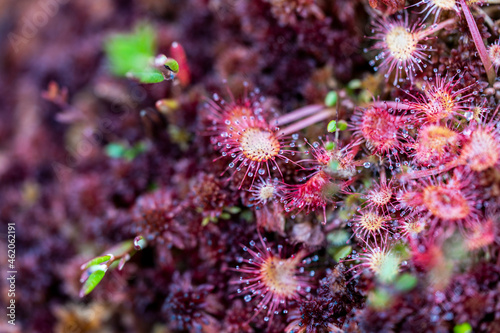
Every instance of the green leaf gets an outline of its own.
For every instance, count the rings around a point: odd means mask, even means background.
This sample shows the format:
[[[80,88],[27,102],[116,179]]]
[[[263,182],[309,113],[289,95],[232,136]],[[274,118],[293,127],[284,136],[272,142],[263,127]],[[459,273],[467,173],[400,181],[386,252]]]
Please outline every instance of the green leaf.
[[[132,147],[128,147],[124,144],[120,143],[111,143],[106,146],[105,149],[107,155],[112,158],[123,158],[129,161],[131,161],[141,153],[147,150],[147,146],[144,142],[140,142]]]
[[[346,121],[342,120],[341,120],[337,123],[337,127],[338,127],[340,131],[343,131],[347,129],[348,125]]]
[[[100,282],[104,276],[106,271],[104,270],[99,269],[95,271],[88,277],[88,278],[83,285],[80,291],[80,297],[83,297],[89,294]]]
[[[128,161],[132,161],[136,156],[137,155],[135,151],[132,149],[127,149],[122,157]]]
[[[143,83],[157,83],[166,80],[161,71],[153,67],[154,56],[156,49],[155,32],[152,26],[145,23],[140,23],[135,27],[134,32],[111,35],[105,42],[105,50],[110,66],[110,70],[114,75],[124,77],[134,78]],[[173,61],[168,61],[169,66],[175,67],[176,62],[172,59]]]
[[[337,128],[337,122],[334,120],[333,120],[329,122],[327,127],[327,131],[331,133],[335,131]]]
[[[334,255],[334,259],[338,262],[343,258],[347,257],[351,252],[352,251],[352,247],[349,245],[347,245],[340,248],[336,251]]]
[[[338,230],[337,230],[330,232],[327,236],[327,238],[328,242],[336,246],[344,245],[349,238],[349,233],[346,231],[342,229]]]
[[[325,145],[325,149],[328,151],[330,151],[334,149],[335,147],[335,143],[330,141],[328,142],[326,142]]]
[[[397,290],[404,291],[408,291],[413,289],[417,284],[417,278],[414,276],[408,273],[404,273],[397,279],[395,283],[395,287]]]
[[[108,261],[111,257],[110,255],[103,255],[105,256],[100,256],[93,259],[86,263],[87,264],[82,265],[82,269],[86,269],[92,266],[100,264]]]
[[[179,65],[178,65],[177,61],[171,58],[168,58],[165,63],[164,65],[166,68],[174,73],[178,73],[179,69]]]
[[[400,242],[401,243],[396,243],[393,249],[396,254],[398,255],[401,260],[408,260],[411,256],[410,250],[408,246],[404,243]]]
[[[162,82],[166,79],[165,78],[162,73],[158,70],[154,69],[150,69],[149,71],[137,72],[127,72],[126,76],[129,78],[133,78],[136,79],[142,83],[157,83]]]
[[[470,333],[472,332],[472,328],[470,324],[467,322],[457,325],[453,328],[453,332],[456,333]]]
[[[361,88],[361,82],[362,84],[361,80],[357,79],[354,79],[349,82],[347,87],[352,90],[356,89]]]
[[[233,214],[237,214],[241,212],[241,208],[237,206],[232,206],[230,207],[226,207],[225,210],[230,213]]]
[[[331,160],[329,164],[329,166],[330,170],[335,171],[337,171],[339,168],[339,161],[335,160]]]
[[[210,222],[210,217],[206,216],[208,217],[204,217],[202,221],[202,226],[205,226],[209,224]]]
[[[118,76],[124,76],[129,72],[140,72],[149,67],[149,62],[154,56],[156,47],[155,38],[155,33],[153,29],[150,25],[143,23],[139,23],[135,28],[133,32],[113,35],[106,40],[105,45],[105,50],[110,63],[112,73]]]
[[[332,107],[336,104],[338,99],[338,95],[336,91],[331,91],[326,95],[324,103],[328,107]]]
[[[368,301],[370,305],[376,309],[383,309],[387,307],[390,304],[391,300],[391,296],[386,290],[382,289],[376,289],[368,294]]]
[[[377,276],[380,281],[385,283],[390,282],[394,280],[398,273],[399,268],[400,260],[399,256],[391,252],[386,254],[381,264],[380,270]]]
[[[117,269],[115,268],[119,267],[119,263],[120,261],[118,260],[114,260],[116,261],[113,261],[109,267],[109,269]]]
[[[108,156],[112,158],[121,158],[124,156],[126,149],[122,144],[118,143],[110,143],[105,147],[105,151]]]
[[[254,221],[254,216],[252,211],[250,210],[243,210],[240,216],[242,216],[240,217],[246,221]]]
[[[134,246],[133,239],[131,240],[124,241],[114,246],[106,251],[116,257],[120,257],[126,254],[126,253],[130,253],[133,249],[134,251]]]
[[[156,182],[152,182],[154,183],[149,184],[147,188],[148,189],[146,190],[151,192],[156,190],[160,188],[159,184]]]
[[[141,141],[134,145],[133,149],[138,153],[141,153],[146,152],[148,147],[146,143]]]

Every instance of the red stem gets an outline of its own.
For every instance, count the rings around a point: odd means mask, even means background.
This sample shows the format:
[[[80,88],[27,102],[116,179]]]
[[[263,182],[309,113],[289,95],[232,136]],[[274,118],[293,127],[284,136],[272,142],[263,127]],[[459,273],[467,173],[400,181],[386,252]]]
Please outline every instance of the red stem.
[[[374,107],[382,108],[386,108],[386,107],[394,109],[406,110],[411,109],[411,106],[407,104],[399,102],[391,101],[373,101],[375,102],[371,103]]]
[[[325,105],[319,104],[312,104],[314,105],[310,105],[297,109],[279,117],[278,117],[271,121],[271,125],[277,123],[277,125],[281,126],[302,118],[311,114],[313,114],[325,108]]]
[[[494,83],[496,75],[484,43],[476,23],[470,9],[465,2],[465,0],[460,0],[460,3],[469,27],[472,36],[480,57],[482,61],[486,71],[490,85]]]
[[[280,130],[279,133],[283,135],[289,135],[297,132],[311,125],[329,118],[334,116],[336,113],[336,109],[329,108],[322,111],[307,118],[303,119]]]

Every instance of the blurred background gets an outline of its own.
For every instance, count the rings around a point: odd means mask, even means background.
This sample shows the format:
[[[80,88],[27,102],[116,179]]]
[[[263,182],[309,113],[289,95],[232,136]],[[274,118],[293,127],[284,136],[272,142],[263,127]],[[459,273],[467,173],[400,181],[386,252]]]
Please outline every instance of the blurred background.
[[[80,299],[80,266],[106,249],[133,238],[139,229],[131,212],[138,196],[152,189],[171,186],[176,197],[189,196],[196,183],[211,182],[201,172],[214,159],[206,137],[197,137],[199,107],[213,92],[226,90],[221,81],[225,78],[238,96],[244,80],[261,90],[275,107],[285,112],[306,104],[322,102],[326,93],[341,83],[347,83],[369,67],[360,51],[366,23],[365,1],[346,0],[314,2],[291,11],[281,5],[259,0],[0,0],[0,187],[1,305],[4,310],[9,303],[9,284],[4,281],[10,263],[17,272],[15,284],[15,326],[9,325],[3,316],[0,322],[0,332],[167,332],[168,315],[162,314],[162,304],[171,291],[172,255],[169,250],[153,255],[151,249],[138,256],[121,271],[109,274],[89,298]],[[173,81],[145,84],[116,75],[105,52],[111,35],[132,33],[147,25],[146,37],[155,53],[177,58],[185,52],[186,59],[180,63],[182,73]],[[190,251],[190,265],[201,268],[191,274],[208,280],[220,270],[220,264],[208,269],[202,265],[204,248]],[[15,262],[5,255],[7,223],[15,223]],[[191,239],[175,244],[179,248],[194,248]],[[171,44],[177,41],[185,51],[174,50]],[[192,217],[199,222],[214,214]],[[225,205],[232,203],[228,196],[223,196]]]

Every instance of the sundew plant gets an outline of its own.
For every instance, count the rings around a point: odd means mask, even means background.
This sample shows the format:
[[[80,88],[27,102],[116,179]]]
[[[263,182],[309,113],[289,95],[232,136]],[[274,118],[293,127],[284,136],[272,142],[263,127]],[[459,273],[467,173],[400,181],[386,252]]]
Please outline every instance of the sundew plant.
[[[0,332],[100,332],[245,333],[268,332],[304,333],[351,332],[500,332],[500,77],[500,0],[269,0],[103,1],[96,4],[58,1],[57,12],[44,24],[29,15],[40,6],[36,1],[6,3],[17,15],[3,18],[8,34],[0,81],[3,120],[0,125],[0,218],[4,227],[16,231],[16,255],[0,258],[2,265],[16,271],[15,298],[1,288],[4,305],[15,304],[14,317],[0,322]],[[38,28],[33,38],[25,36],[27,22]],[[1,252],[8,247],[7,239],[0,238]]]

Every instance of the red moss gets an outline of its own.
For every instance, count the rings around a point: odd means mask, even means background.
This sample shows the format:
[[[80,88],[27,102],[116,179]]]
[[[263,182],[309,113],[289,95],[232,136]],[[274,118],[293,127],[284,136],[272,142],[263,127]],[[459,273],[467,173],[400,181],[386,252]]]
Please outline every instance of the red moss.
[[[271,4],[271,12],[275,18],[277,18],[281,26],[282,25],[296,25],[298,22],[298,18],[306,18],[311,17],[320,20],[324,18],[324,14],[318,5],[316,0],[264,0]]]
[[[133,214],[135,223],[135,234],[144,236],[150,242],[172,246],[182,249],[193,247],[196,242],[191,232],[189,224],[180,223],[182,221],[177,218],[186,207],[175,200],[175,195],[171,190],[165,189],[161,189],[149,194],[146,194],[138,198],[133,210]]]
[[[169,328],[173,330],[186,330],[192,333],[204,331],[216,331],[221,329],[220,325],[214,316],[220,311],[221,306],[215,295],[212,292],[214,286],[206,285],[193,286],[190,274],[180,275],[177,271],[172,278],[175,282],[170,285],[170,292],[165,301],[162,309],[165,314],[165,318]]]
[[[199,210],[205,219],[207,217],[212,218],[219,217],[225,207],[231,206],[234,202],[228,192],[224,189],[221,181],[215,175],[211,174],[200,173],[193,181],[192,188],[193,191],[191,195],[193,205]]]

